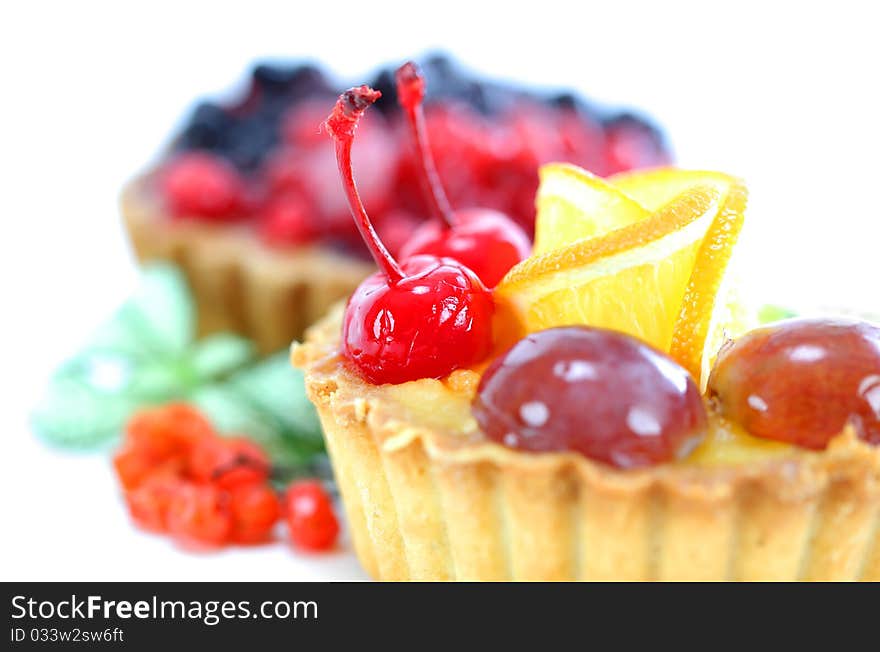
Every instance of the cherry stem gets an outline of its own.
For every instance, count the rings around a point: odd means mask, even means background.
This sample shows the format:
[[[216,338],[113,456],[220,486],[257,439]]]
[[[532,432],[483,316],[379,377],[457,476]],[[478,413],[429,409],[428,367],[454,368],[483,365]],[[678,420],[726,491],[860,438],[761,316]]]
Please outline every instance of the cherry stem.
[[[453,226],[455,222],[454,214],[439,176],[428,138],[423,107],[422,105],[425,92],[425,80],[416,64],[410,61],[404,64],[396,71],[395,76],[399,104],[407,114],[408,122],[416,150],[420,171],[420,178],[424,194],[435,217],[449,226]]]
[[[379,238],[364,207],[354,181],[351,152],[354,135],[358,122],[368,107],[381,97],[381,93],[365,85],[350,89],[341,95],[324,125],[334,140],[338,167],[352,216],[361,235],[376,263],[388,278],[390,283],[396,283],[403,279],[405,275],[397,262],[391,255]]]

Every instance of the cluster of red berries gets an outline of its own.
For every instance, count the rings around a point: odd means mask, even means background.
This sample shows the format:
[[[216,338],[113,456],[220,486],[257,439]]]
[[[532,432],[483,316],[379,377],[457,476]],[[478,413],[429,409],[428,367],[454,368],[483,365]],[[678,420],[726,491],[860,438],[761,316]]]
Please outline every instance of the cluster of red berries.
[[[291,540],[299,547],[309,550],[326,550],[334,545],[339,529],[330,498],[317,481],[295,481],[281,499],[269,483],[270,460],[259,446],[246,438],[228,438],[219,436],[205,417],[188,405],[175,403],[138,412],[128,423],[124,443],[114,456],[113,463],[124,492],[129,511],[136,524],[147,530],[169,534],[187,547],[216,547],[227,543],[254,544],[270,540],[276,524],[282,517],[286,520]]]
[[[305,66],[288,70],[270,66],[258,66],[244,99],[228,106],[207,103],[198,107],[175,145],[175,153],[162,168],[158,184],[172,214],[210,220],[250,219],[266,244],[281,247],[302,244],[317,239],[353,252],[365,253],[334,179],[334,162],[318,129],[333,83],[318,70]],[[432,79],[433,99],[425,114],[423,129],[434,144],[437,167],[454,206],[490,208],[508,215],[529,234],[532,230],[538,165],[554,160],[573,161],[601,175],[665,162],[669,158],[658,131],[640,118],[624,113],[605,118],[570,93],[552,97],[471,78],[441,58],[428,59],[428,77]],[[393,254],[432,210],[431,202],[420,189],[421,158],[412,146],[405,112],[395,102],[396,89],[393,73],[384,70],[373,86],[388,98],[361,124],[355,162],[360,170],[359,191],[370,208],[372,221]]]

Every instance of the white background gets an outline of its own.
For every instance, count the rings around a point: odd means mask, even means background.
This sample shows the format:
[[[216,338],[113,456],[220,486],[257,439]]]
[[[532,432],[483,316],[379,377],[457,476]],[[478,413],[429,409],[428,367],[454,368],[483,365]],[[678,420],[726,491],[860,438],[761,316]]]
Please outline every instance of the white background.
[[[150,160],[194,97],[226,89],[257,56],[303,56],[322,60],[349,77],[365,76],[378,62],[397,61],[439,45],[481,70],[535,83],[578,87],[602,101],[645,107],[668,129],[681,165],[725,170],[744,176],[751,186],[750,223],[744,246],[749,262],[747,283],[756,298],[794,305],[850,305],[876,312],[879,308],[877,259],[880,122],[878,21],[869,3],[625,2],[384,3],[302,2],[182,3],[6,2],[0,12],[0,163],[3,223],[0,244],[3,366],[0,375],[0,579],[336,579],[364,577],[347,551],[319,558],[304,558],[283,545],[197,556],[180,553],[165,539],[138,534],[128,523],[105,458],[98,456],[71,457],[50,451],[31,438],[26,418],[50,371],[131,289],[137,276],[118,219],[117,194],[123,181]]]

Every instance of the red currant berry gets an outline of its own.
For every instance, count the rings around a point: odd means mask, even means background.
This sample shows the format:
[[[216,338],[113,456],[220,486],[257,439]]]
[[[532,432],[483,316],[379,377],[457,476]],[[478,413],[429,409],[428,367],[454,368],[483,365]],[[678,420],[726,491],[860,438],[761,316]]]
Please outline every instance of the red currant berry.
[[[219,487],[226,489],[245,484],[263,482],[268,478],[270,466],[267,456],[257,444],[245,438],[229,438],[215,437],[200,442],[192,451],[189,461],[189,470],[191,477],[200,482],[214,484]]]
[[[822,449],[851,422],[859,437],[871,443],[880,445],[880,328],[864,322],[826,319],[798,319],[754,330],[722,349],[708,380],[708,394],[716,399],[722,412],[755,436],[786,442],[810,449]]]
[[[426,377],[441,377],[459,367],[475,363],[488,354],[491,344],[491,316],[494,309],[491,295],[476,276],[466,267],[451,259],[419,255],[400,266],[378,238],[354,184],[351,157],[352,142],[358,119],[381,94],[366,86],[349,90],[341,96],[326,123],[327,130],[335,140],[338,165],[352,214],[363,238],[381,271],[364,281],[350,299],[344,316],[342,352],[373,383],[399,383]]]
[[[509,447],[529,451],[574,451],[596,460],[624,469],[649,466],[682,458],[699,442],[707,427],[707,416],[697,386],[686,371],[666,355],[627,335],[603,329],[584,327],[561,327],[534,333],[521,340],[488,368],[481,380],[473,408],[475,418],[490,439]]]
[[[339,525],[333,509],[332,501],[319,482],[306,480],[295,482],[289,487],[285,497],[286,520],[292,542],[299,547],[306,550],[317,551],[327,550],[333,547],[339,533]]]
[[[125,497],[129,512],[135,523],[141,528],[155,532],[163,532],[167,530],[167,516],[169,507],[175,495],[182,490],[186,482],[175,474],[158,472],[149,476],[136,488],[127,492]]]
[[[173,159],[167,164],[161,174],[161,188],[173,214],[182,217],[190,216],[215,219],[223,219],[237,216],[241,210],[244,194],[244,184],[236,170],[222,158],[203,152],[188,152]]]
[[[143,452],[134,447],[130,443],[126,443],[114,454],[112,462],[117,476],[124,490],[128,491],[136,488],[153,475],[161,473],[178,475],[183,472],[185,465],[183,458],[174,457],[158,461],[143,454]]]
[[[278,497],[273,489],[265,483],[250,483],[237,486],[230,490],[230,511],[232,519],[231,541],[238,543],[251,544],[264,542],[270,539],[273,527],[279,518],[281,509]]]
[[[135,450],[146,458],[158,462],[171,458],[187,454],[195,444],[214,435],[214,431],[210,422],[193,407],[182,403],[172,403],[150,409],[145,409],[135,414],[129,421],[126,428],[127,443]]]
[[[125,444],[114,454],[112,462],[114,469],[122,487],[126,490],[130,490],[140,485],[154,469],[156,463],[129,444]]]
[[[227,541],[231,532],[232,522],[228,502],[228,495],[212,484],[183,484],[173,496],[168,506],[167,519],[168,532],[181,544],[190,547],[219,546]]]
[[[407,115],[417,154],[423,191],[437,221],[426,225],[416,232],[409,244],[402,249],[401,257],[423,254],[454,258],[474,271],[487,287],[494,287],[511,267],[527,257],[531,249],[529,238],[521,228],[503,213],[488,209],[472,208],[465,211],[453,212],[437,171],[428,140],[422,103],[425,91],[425,81],[415,63],[409,61],[396,71],[397,90],[400,103]]]

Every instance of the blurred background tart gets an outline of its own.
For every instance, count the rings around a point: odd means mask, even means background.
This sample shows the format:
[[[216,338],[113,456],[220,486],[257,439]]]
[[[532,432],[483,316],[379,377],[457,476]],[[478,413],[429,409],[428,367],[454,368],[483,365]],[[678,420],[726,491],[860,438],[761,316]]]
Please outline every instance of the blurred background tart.
[[[313,63],[255,65],[242,90],[230,99],[198,103],[155,165],[134,178],[122,192],[122,213],[136,255],[141,261],[170,260],[182,267],[195,295],[200,333],[231,331],[252,337],[264,353],[284,348],[339,299],[345,297],[375,268],[353,224],[336,172],[333,152],[319,126],[334,98],[344,86]],[[671,156],[660,131],[647,119],[631,112],[601,108],[568,91],[534,90],[477,77],[444,56],[432,55],[421,62],[428,85],[424,116],[439,173],[452,203],[459,208],[478,206],[503,211],[532,234],[539,165],[554,160],[571,161],[601,176],[667,163]],[[392,66],[376,73],[372,85],[384,95],[361,124],[353,158],[359,172],[358,186],[376,227],[391,252],[396,253],[416,227],[431,214],[419,187],[418,165],[396,97]]]

